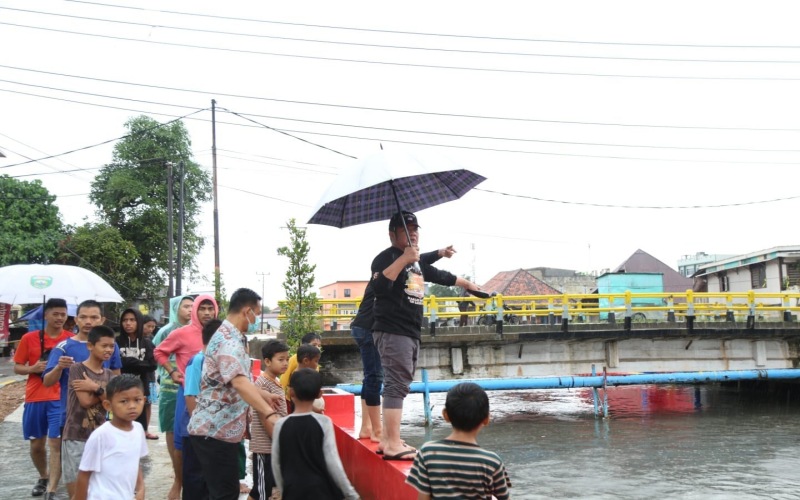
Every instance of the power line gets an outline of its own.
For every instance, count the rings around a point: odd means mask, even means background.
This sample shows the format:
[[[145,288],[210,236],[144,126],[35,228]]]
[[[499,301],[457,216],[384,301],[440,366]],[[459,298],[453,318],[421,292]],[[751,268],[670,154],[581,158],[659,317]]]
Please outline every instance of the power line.
[[[306,165],[310,166],[314,166],[326,168],[331,168],[320,164],[315,163],[296,160],[292,160],[263,155],[260,155],[252,153],[248,153],[232,150],[221,148],[217,148],[217,151],[221,151],[231,153],[243,155],[254,156],[254,157],[263,158],[280,161],[284,161]],[[194,154],[199,154],[205,151],[201,151]],[[205,150],[210,152],[210,150]]]
[[[143,39],[83,32],[5,22],[0,22],[0,25],[75,35],[159,45],[237,53],[281,57],[340,62],[389,66],[468,71],[477,71],[495,73],[528,74],[559,76],[572,76],[614,78],[641,79],[692,80],[737,81],[798,81],[800,77],[767,77],[763,76],[751,77],[664,75],[623,74],[613,73],[565,72],[501,68],[489,68],[412,63],[329,57],[239,49]]]
[[[741,160],[715,160],[681,159],[644,157],[609,155],[600,155],[522,150],[446,144],[426,142],[401,140],[386,138],[371,138],[329,133],[287,129],[282,130],[286,132],[308,134],[377,142],[423,146],[427,146],[480,151],[551,156],[624,160],[651,161],[677,163],[701,163],[724,164],[749,164],[772,165],[800,165],[800,162],[751,161]]]
[[[293,135],[287,131],[274,128],[225,108],[220,107],[219,109],[227,112],[268,129],[293,138],[306,143],[332,152],[349,158],[356,159],[356,157],[349,155],[333,149]]]
[[[607,204],[584,202],[580,202],[542,198],[526,195],[514,194],[491,190],[480,188],[474,188],[474,190],[500,195],[537,201],[562,204],[607,208],[642,209],[696,209],[725,208],[772,203],[800,199],[800,195],[773,199],[724,204],[706,205],[683,205],[671,206],[667,205],[659,206],[653,205],[649,206],[645,205],[627,205]]]
[[[534,39],[472,35],[406,31],[324,25],[267,20],[175,11],[120,5],[114,5],[83,0],[66,0],[68,2],[131,10],[218,19],[293,26],[364,32],[440,37],[506,41],[544,43],[555,43],[593,45],[651,46],[656,47],[741,48],[768,49],[793,49],[800,48],[800,46],[760,45],[734,45],[655,43],[591,41],[552,39]]]
[[[250,159],[234,156],[222,154],[221,155],[218,151],[217,155],[223,157],[237,160],[242,161],[255,163],[265,165],[273,166],[281,168],[285,168],[295,170],[317,173],[321,174],[334,175],[332,172],[328,172],[320,170],[310,169],[312,168],[296,167],[290,166],[273,163]],[[256,171],[263,171],[263,169],[260,169]],[[220,168],[226,168],[224,167],[217,167]]]
[[[734,151],[763,152],[800,152],[798,149],[775,149],[700,147],[674,146],[667,146],[640,144],[598,143],[570,141],[561,141],[526,138],[519,138],[492,136],[483,136],[419,130],[401,129],[350,124],[301,119],[272,115],[265,115],[253,113],[240,113],[238,117],[255,117],[322,125],[394,132],[430,135],[472,139],[495,140],[568,145],[658,149],[677,150]],[[14,81],[12,80],[0,79],[3,82],[70,93],[151,104],[176,107],[187,109],[196,109],[194,107],[149,101],[73,90]],[[220,122],[233,125],[238,125],[230,122]],[[281,131],[279,129],[271,127],[272,130]],[[58,99],[49,96],[40,97]],[[252,120],[260,126],[266,126]],[[84,103],[80,101],[71,101],[69,102]],[[27,95],[38,96],[37,94],[25,94]],[[219,109],[227,111],[223,107]],[[165,115],[173,117],[176,115]]]
[[[240,115],[239,116],[258,125],[251,125],[217,121],[217,123],[256,128],[266,128],[284,134],[313,145],[317,144],[295,136],[291,134],[304,134],[351,139],[355,140],[378,141],[388,143],[449,148],[504,153],[589,158],[648,161],[679,163],[745,164],[776,165],[798,165],[798,162],[753,161],[739,160],[714,160],[680,159],[609,155],[600,155],[521,150],[446,144],[416,141],[410,141],[386,138],[379,138],[290,129],[280,129],[268,126]],[[177,119],[197,119],[203,121],[210,121],[204,119],[192,118],[191,114],[181,117],[155,112],[150,112],[84,102],[4,89],[0,89],[2,91],[81,104],[119,109],[143,113],[173,117]],[[30,161],[0,167],[5,168],[30,163]],[[36,175],[45,175],[45,173],[16,176],[21,177]],[[337,151],[330,150],[345,156],[353,157]],[[324,149],[330,149],[324,146],[317,145]],[[61,154],[68,154],[74,151]],[[55,157],[60,155],[51,155]]]
[[[66,174],[76,172],[83,172],[102,169],[104,167],[88,167],[86,168],[77,168],[70,170],[48,172],[32,173],[10,176],[8,177],[14,178],[18,178],[40,176],[56,174]]]
[[[681,129],[700,130],[759,131],[778,131],[799,132],[800,128],[782,128],[724,127],[681,125],[622,123],[535,119],[531,118],[507,117],[434,112],[415,110],[399,110],[395,109],[358,106],[280,99],[212,91],[181,88],[130,82],[68,74],[0,64],[0,68],[78,79],[172,91],[211,95],[234,98],[316,106],[359,110],[447,117],[509,121],[575,125],[626,127]]]
[[[311,208],[311,206],[304,204],[295,202],[288,200],[278,198],[263,194],[232,187],[223,185],[218,185],[221,187],[232,190],[242,192],[248,194],[265,198],[290,204]]]
[[[125,135],[95,144],[74,149],[63,153],[50,155],[40,158],[14,164],[0,166],[0,168],[8,168],[49,159],[89,149],[130,137],[132,134],[125,134]],[[182,117],[160,124],[148,128],[135,133],[142,133],[151,131],[164,126],[169,125],[175,122],[201,112],[209,109],[207,108],[203,108],[194,111]]]
[[[699,147],[677,146],[667,146],[640,144],[601,143],[536,139],[493,136],[486,136],[429,131],[425,131],[347,124],[300,119],[288,118],[277,116],[270,116],[251,113],[243,113],[236,116],[244,117],[253,116],[261,118],[267,118],[313,124],[373,130],[388,132],[396,132],[428,135],[460,138],[505,141],[538,143],[549,144],[634,148],[680,150],[725,151],[770,152],[800,152],[800,149],[772,149],[738,148]]]
[[[37,148],[22,142],[5,134],[0,133],[0,135],[14,142],[39,153],[45,155],[49,154]],[[41,163],[44,166],[60,172],[61,170],[56,167]],[[75,168],[75,166],[61,159],[58,160],[71,167]],[[14,152],[14,153],[27,159],[32,159],[28,157],[19,153]],[[73,177],[77,178],[79,177],[69,174]]]
[[[798,64],[800,60],[746,60],[712,59],[670,58],[603,56],[567,54],[557,54],[457,49],[434,47],[424,47],[401,45],[392,45],[332,40],[313,39],[216,30],[120,20],[41,11],[0,6],[0,9],[28,13],[50,16],[143,27],[209,34],[300,42],[399,50],[412,50],[432,52],[474,54],[479,55],[552,58],[603,60],[669,62],[726,63],[755,63]]]
[[[17,81],[4,79],[0,79],[1,82],[24,86],[71,93],[103,98],[121,100],[133,102],[163,106],[175,107],[185,109],[197,109],[196,106],[190,106],[167,103],[136,99],[118,96],[114,96],[89,92],[54,87]]]

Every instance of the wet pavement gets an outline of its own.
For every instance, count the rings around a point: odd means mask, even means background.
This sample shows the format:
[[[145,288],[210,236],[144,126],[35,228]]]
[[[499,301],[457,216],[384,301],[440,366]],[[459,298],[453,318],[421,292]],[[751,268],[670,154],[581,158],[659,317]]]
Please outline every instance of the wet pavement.
[[[30,459],[28,443],[22,439],[22,430],[21,426],[23,407],[21,406],[0,423],[0,486],[0,500],[11,500],[32,499],[31,490],[36,482],[38,476]],[[160,435],[158,440],[148,440],[149,455],[142,460],[145,480],[146,499],[165,500],[173,481],[172,465],[168,453],[164,433],[158,432],[158,423],[157,404],[152,409],[150,432]],[[0,373],[0,389],[7,383],[23,383],[24,377],[12,375],[4,375]],[[58,500],[67,500],[68,496],[65,485],[60,483],[57,493]],[[0,358],[0,364],[5,365],[6,358]],[[249,473],[246,481],[252,481]],[[241,499],[246,499],[248,495],[242,495]],[[250,464],[248,459],[248,474]]]

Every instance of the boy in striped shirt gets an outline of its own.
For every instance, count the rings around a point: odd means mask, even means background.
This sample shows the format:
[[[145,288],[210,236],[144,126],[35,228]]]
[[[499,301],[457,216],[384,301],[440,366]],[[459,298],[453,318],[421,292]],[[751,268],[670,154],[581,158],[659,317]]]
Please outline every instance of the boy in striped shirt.
[[[260,415],[254,410],[257,417],[252,420],[250,430],[250,449],[252,453],[253,471],[253,486],[250,492],[249,498],[255,500],[266,500],[279,495],[276,482],[271,469],[272,437],[274,425],[278,419],[287,415],[286,399],[281,397],[278,409],[267,415]],[[280,382],[280,377],[289,367],[289,347],[283,342],[276,340],[271,340],[262,346],[261,352],[265,369],[254,383],[257,387],[271,393],[284,397],[284,392]]]
[[[489,424],[489,403],[487,393],[475,383],[460,383],[448,391],[443,416],[454,428],[446,439],[426,442],[416,455],[406,482],[418,490],[420,500],[446,498],[473,499],[491,499],[493,495],[499,500],[509,499],[511,484],[503,462],[496,453],[482,449],[477,443],[477,436],[483,426]]]

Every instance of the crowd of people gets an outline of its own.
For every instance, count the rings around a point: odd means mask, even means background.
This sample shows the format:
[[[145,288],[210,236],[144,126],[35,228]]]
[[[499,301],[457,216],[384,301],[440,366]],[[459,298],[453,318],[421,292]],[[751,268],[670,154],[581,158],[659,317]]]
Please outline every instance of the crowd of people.
[[[156,332],[156,321],[134,308],[125,309],[119,317],[119,335],[106,325],[102,305],[89,299],[78,306],[75,318],[76,332],[65,330],[67,303],[54,297],[44,305],[44,329],[24,334],[14,357],[16,374],[28,375],[23,416],[23,430],[38,477],[31,494],[52,499],[62,478],[72,499],[145,498],[145,488],[140,459],[148,454],[147,439],[160,439],[149,431],[152,404],[158,404],[159,428],[165,435],[175,478],[166,499],[237,499],[245,492],[253,499],[359,498],[346,475],[336,447],[332,421],[324,415],[319,368],[321,337],[310,332],[292,356],[288,345],[275,339],[261,346],[262,371],[254,381],[246,334],[255,332],[261,313],[261,296],[243,287],[232,294],[225,318],[220,321],[218,303],[209,295],[173,297],[169,303],[169,321]],[[448,393],[443,416],[454,428],[448,439],[427,443],[418,451],[400,437],[403,403],[414,375],[420,343],[424,281],[478,290],[477,284],[433,267],[433,262],[456,253],[452,246],[425,254],[418,253],[419,226],[415,215],[404,211],[393,216],[388,227],[391,246],[374,258],[371,278],[351,330],[362,355],[364,374],[361,439],[373,440],[384,459],[414,461],[407,482],[419,491],[420,498],[463,497],[509,498],[510,482],[500,457],[477,446],[476,435],[489,421],[489,402],[485,392],[474,384],[460,384]],[[242,481],[246,464],[244,439],[250,439],[253,480],[252,490]]]

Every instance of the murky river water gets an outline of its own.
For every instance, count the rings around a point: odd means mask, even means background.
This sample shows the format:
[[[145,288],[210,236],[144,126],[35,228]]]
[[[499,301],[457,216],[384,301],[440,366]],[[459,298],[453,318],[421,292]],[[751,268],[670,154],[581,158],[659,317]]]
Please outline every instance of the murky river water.
[[[514,498],[602,498],[617,499],[670,498],[711,499],[800,498],[800,402],[787,400],[786,395],[770,397],[758,392],[712,386],[635,386],[608,389],[609,418],[594,418],[591,389],[567,390],[490,392],[492,423],[478,436],[481,445],[498,453],[504,459],[512,480]],[[407,401],[403,436],[411,444],[419,447],[425,440],[446,437],[450,427],[440,418],[445,394],[432,394],[434,422],[430,429],[423,426],[422,395],[411,395]]]

